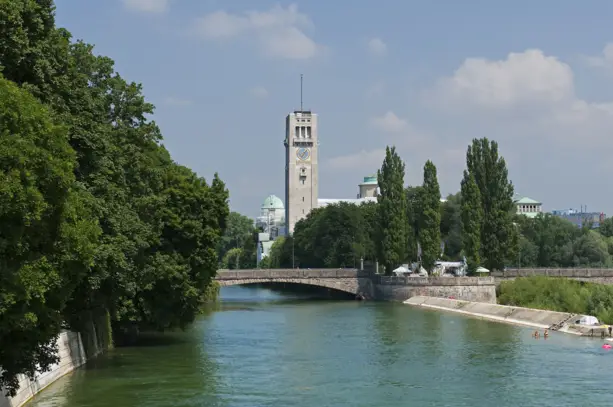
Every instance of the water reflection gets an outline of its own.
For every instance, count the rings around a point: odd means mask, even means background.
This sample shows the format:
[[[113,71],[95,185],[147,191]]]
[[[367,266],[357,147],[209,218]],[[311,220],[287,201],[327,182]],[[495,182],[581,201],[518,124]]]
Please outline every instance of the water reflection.
[[[176,333],[149,335],[144,335],[136,346],[116,349],[101,357],[92,360],[83,368],[59,380],[35,398],[29,407],[49,407],[53,406],[72,407],[105,407],[117,405],[124,406],[185,406],[194,405],[194,396],[200,400],[204,397],[208,406],[221,406],[217,393],[218,367],[209,357],[202,344],[203,324],[196,324],[194,329],[187,333]]]

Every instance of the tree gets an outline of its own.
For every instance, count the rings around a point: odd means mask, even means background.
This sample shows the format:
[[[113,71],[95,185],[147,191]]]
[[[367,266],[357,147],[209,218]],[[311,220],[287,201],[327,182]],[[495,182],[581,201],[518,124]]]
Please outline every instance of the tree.
[[[421,207],[422,203],[422,196],[423,186],[418,186],[414,187],[410,186],[405,189],[405,194],[407,198],[407,226],[407,260],[410,262],[414,262],[418,260],[418,243],[420,227],[419,221],[420,215],[422,211]]]
[[[419,217],[420,230],[419,231],[419,240],[421,248],[422,267],[429,271],[433,269],[436,262],[439,258],[441,253],[441,237],[440,230],[441,216],[440,212],[441,200],[440,190],[437,178],[437,171],[435,166],[429,159],[425,164],[424,169],[423,192],[421,196],[421,213]]]
[[[295,241],[295,255],[301,267],[357,267],[361,258],[366,255],[366,249],[369,245],[369,227],[366,223],[361,206],[342,202],[311,211],[306,218],[297,223],[293,237]]]
[[[517,233],[513,221],[513,216],[515,209],[513,198],[514,190],[512,183],[508,180],[508,173],[505,160],[498,153],[498,145],[495,141],[491,141],[486,138],[473,140],[467,151],[467,170],[474,178],[479,190],[481,198],[481,206],[483,210],[483,221],[481,233],[481,248],[480,255],[485,267],[491,270],[504,270],[505,262],[510,260],[517,251]]]
[[[480,250],[481,248],[481,235],[483,219],[483,210],[481,204],[481,198],[479,189],[473,175],[467,171],[464,171],[464,177],[461,184],[461,206],[462,228],[463,247],[467,262],[468,273],[473,274],[481,262]]]
[[[216,174],[210,184],[186,168],[176,164],[161,144],[162,136],[156,123],[148,120],[155,108],[144,99],[141,85],[125,81],[115,70],[111,58],[94,55],[92,46],[83,42],[72,42],[69,31],[55,28],[53,2],[49,0],[5,0],[0,4],[0,41],[0,59],[4,75],[46,105],[46,109],[32,103],[8,99],[0,128],[3,143],[15,150],[15,141],[22,142],[21,159],[16,159],[11,149],[6,150],[7,160],[0,163],[0,171],[7,171],[6,192],[23,200],[20,207],[3,207],[13,219],[0,224],[0,232],[22,240],[17,249],[0,253],[3,275],[12,283],[2,284],[0,313],[18,310],[24,318],[0,318],[0,365],[3,369],[1,383],[14,393],[16,373],[33,373],[39,366],[43,369],[54,359],[53,336],[61,324],[86,335],[94,322],[93,314],[109,315],[115,333],[127,326],[161,330],[185,327],[195,316],[218,265],[217,249],[228,218],[228,192]],[[28,279],[17,285],[11,274],[27,266]],[[24,195],[20,196],[16,175],[20,171]],[[4,301],[16,301],[13,309]],[[23,337],[23,347],[14,345]]]
[[[378,172],[377,176],[380,193],[378,197],[379,213],[379,222],[378,257],[385,268],[386,274],[391,274],[394,268],[400,264],[407,257],[408,241],[407,197],[404,188],[405,165],[396,152],[396,148],[387,146],[386,155],[381,168]]]
[[[254,230],[254,222],[252,219],[237,212],[230,212],[227,221],[227,225],[222,237],[218,251],[220,260],[231,248],[240,248],[244,244],[247,237],[251,237]]]
[[[5,385],[10,395],[14,395],[18,387],[17,374],[33,375],[34,371],[46,371],[57,359],[55,341],[62,327],[62,314],[75,286],[83,279],[87,271],[87,265],[93,261],[95,243],[100,231],[90,216],[87,193],[76,186],[73,171],[76,164],[75,154],[68,143],[65,127],[54,125],[49,110],[28,93],[0,76],[0,202],[0,365],[2,369],[0,387]]]
[[[444,258],[451,260],[456,260],[460,259],[463,246],[462,239],[461,200],[461,193],[457,193],[448,195],[445,202],[442,203],[441,208],[441,235],[445,245],[444,248]]]

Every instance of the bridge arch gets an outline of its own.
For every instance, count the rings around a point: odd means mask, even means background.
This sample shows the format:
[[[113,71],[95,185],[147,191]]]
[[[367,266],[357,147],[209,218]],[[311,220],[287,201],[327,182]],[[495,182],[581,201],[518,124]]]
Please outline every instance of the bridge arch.
[[[285,278],[245,278],[247,279],[218,280],[219,285],[222,287],[242,285],[261,284],[292,284],[324,288],[354,295],[359,295],[357,284],[353,282],[327,279],[307,279]]]
[[[373,287],[370,274],[362,272],[356,269],[251,269],[249,270],[218,270],[215,280],[222,286],[245,285],[262,283],[269,284],[295,284],[325,288],[355,295],[359,298],[368,299],[373,298]]]

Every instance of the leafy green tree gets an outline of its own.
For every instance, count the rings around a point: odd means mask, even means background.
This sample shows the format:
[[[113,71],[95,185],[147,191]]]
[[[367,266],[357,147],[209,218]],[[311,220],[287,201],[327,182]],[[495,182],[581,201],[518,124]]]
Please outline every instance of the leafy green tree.
[[[378,183],[380,191],[378,198],[379,220],[378,258],[385,268],[386,274],[391,274],[394,268],[407,258],[408,241],[407,197],[404,188],[405,165],[397,153],[395,147],[388,147],[386,149],[386,155],[381,168],[377,174]]]
[[[221,259],[230,249],[243,247],[247,237],[251,237],[254,230],[254,222],[252,219],[237,212],[230,212],[227,221],[227,225],[221,240],[219,251],[219,258]]]
[[[405,189],[405,194],[407,198],[407,226],[408,224],[407,233],[407,260],[410,262],[414,262],[418,260],[418,245],[420,226],[419,219],[422,212],[422,196],[423,186],[416,186],[414,187],[410,186]]]
[[[441,206],[441,235],[445,244],[444,251],[444,258],[451,260],[458,260],[461,258],[461,254],[463,247],[462,236],[461,202],[461,193],[457,193],[448,195],[445,202]]]
[[[598,230],[603,236],[608,237],[613,237],[613,218],[609,217],[610,218],[606,218],[603,222],[601,222]]]
[[[86,333],[95,313],[108,313],[116,333],[126,327],[161,330],[184,327],[194,318],[218,265],[217,249],[228,218],[228,195],[224,184],[216,175],[209,184],[188,169],[176,164],[161,144],[162,136],[156,123],[148,120],[155,108],[145,100],[140,84],[126,82],[115,70],[111,59],[94,55],[92,46],[83,42],[72,42],[69,31],[55,28],[53,2],[49,0],[0,0],[0,67],[7,77],[48,106],[48,122],[61,123],[65,138],[74,151],[70,158],[61,151],[46,153],[56,141],[59,130],[51,130],[47,124],[37,127],[46,133],[37,155],[28,159],[31,165],[47,165],[48,177],[42,205],[34,192],[43,187],[25,178],[32,203],[41,207],[21,220],[36,227],[36,240],[21,248],[28,248],[27,260],[45,267],[45,279],[27,280],[31,290],[39,290],[41,284],[48,284],[57,298],[44,299],[45,306],[55,310],[51,321],[41,313],[36,324],[30,323],[24,347],[11,346],[11,358],[0,352],[3,383],[14,383],[14,372],[32,373],[38,364],[43,367],[53,358],[52,340],[48,339],[63,319],[70,328]],[[0,336],[7,338],[23,337],[24,333],[8,319],[0,318]],[[3,284],[5,298],[17,298],[24,293],[23,287]],[[27,121],[19,121],[8,127],[10,134],[28,134]],[[36,304],[31,301],[19,307],[27,318],[40,312]],[[21,117],[18,105],[8,103],[6,117]],[[65,163],[56,168],[46,163],[56,156]],[[0,262],[8,264],[11,257],[0,257]],[[49,254],[35,254],[43,246]],[[33,115],[37,111],[30,106],[25,109]],[[63,178],[62,172],[71,173],[72,178]],[[51,221],[61,225],[50,228]],[[31,353],[37,345],[40,353]]]
[[[462,230],[464,252],[466,257],[467,263],[468,273],[473,274],[479,266],[481,262],[480,250],[481,248],[481,234],[483,219],[483,210],[481,204],[481,198],[479,189],[473,175],[467,171],[464,171],[464,177],[461,184],[461,195],[462,199],[461,204]]]
[[[421,206],[422,211],[419,217],[420,230],[419,233],[419,240],[421,247],[422,255],[421,253],[422,267],[429,271],[432,270],[441,253],[441,238],[440,229],[441,223],[440,204],[440,190],[437,178],[437,171],[435,166],[429,159],[425,164],[424,169],[423,192],[421,196],[422,205]]]
[[[304,219],[297,223],[293,237],[295,241],[295,255],[299,262],[300,267],[355,267],[359,266],[360,259],[366,255],[366,248],[369,244],[368,226],[365,221],[361,207],[356,205],[342,202],[314,210]]]
[[[14,395],[18,387],[17,374],[33,375],[34,371],[46,371],[57,359],[55,341],[62,327],[62,314],[75,286],[85,277],[88,264],[92,262],[99,229],[90,216],[88,194],[76,185],[73,171],[76,164],[75,154],[68,143],[66,129],[53,123],[49,110],[28,93],[0,76],[0,213],[0,364],[2,368],[0,386],[5,385],[10,395]]]
[[[508,172],[505,160],[498,153],[498,145],[495,141],[491,141],[486,138],[473,140],[467,151],[467,170],[474,178],[480,192],[481,200],[481,206],[483,210],[483,224],[481,234],[481,258],[486,268],[493,270],[504,270],[505,262],[510,260],[517,251],[517,232],[513,223],[513,216],[515,209],[513,198],[514,190],[512,183],[508,179]]]

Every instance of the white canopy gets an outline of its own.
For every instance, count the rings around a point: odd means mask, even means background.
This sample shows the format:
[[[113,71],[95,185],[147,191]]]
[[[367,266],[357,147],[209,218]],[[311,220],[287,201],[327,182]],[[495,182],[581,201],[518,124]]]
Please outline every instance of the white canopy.
[[[478,267],[476,270],[477,273],[488,273],[491,272],[487,269],[483,267]]]

